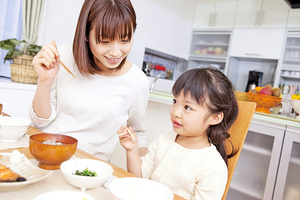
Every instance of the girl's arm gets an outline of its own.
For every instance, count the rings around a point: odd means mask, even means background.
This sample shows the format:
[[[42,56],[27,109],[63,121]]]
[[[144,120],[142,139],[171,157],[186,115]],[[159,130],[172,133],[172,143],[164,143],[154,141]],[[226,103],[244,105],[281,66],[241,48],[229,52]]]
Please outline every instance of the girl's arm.
[[[50,96],[51,88],[54,81],[55,77],[58,72],[59,68],[59,64],[56,59],[59,55],[55,41],[52,41],[51,44],[45,45],[42,49],[34,58],[33,62],[32,62],[38,76],[38,82],[36,92],[34,98],[32,102],[32,107],[37,117],[42,118],[48,119],[51,115],[51,111]]]
[[[127,163],[127,171],[139,177],[142,177],[142,168],[141,170],[142,163],[140,159],[138,145],[138,141],[136,133],[135,133],[131,127],[127,128],[128,127],[124,126],[120,128],[117,133],[118,133],[120,141],[120,144],[126,149]]]

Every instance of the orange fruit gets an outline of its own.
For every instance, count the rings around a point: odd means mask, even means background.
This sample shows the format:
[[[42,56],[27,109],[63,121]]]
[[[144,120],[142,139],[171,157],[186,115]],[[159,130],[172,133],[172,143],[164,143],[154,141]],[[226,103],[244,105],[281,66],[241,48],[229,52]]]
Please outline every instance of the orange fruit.
[[[259,92],[262,88],[263,87],[258,86],[254,89],[257,91],[258,94]]]

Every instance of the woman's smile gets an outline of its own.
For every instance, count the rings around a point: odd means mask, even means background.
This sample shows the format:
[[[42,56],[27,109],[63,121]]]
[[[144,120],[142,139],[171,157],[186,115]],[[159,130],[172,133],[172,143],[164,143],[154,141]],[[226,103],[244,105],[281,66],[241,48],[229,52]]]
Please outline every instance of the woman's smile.
[[[110,58],[105,56],[105,57],[109,63],[114,64],[118,63],[122,57],[122,56],[118,58]]]

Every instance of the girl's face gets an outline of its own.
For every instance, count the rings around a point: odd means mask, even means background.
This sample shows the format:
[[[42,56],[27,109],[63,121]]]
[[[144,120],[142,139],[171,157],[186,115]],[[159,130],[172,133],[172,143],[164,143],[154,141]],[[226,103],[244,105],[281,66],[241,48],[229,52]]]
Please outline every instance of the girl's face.
[[[104,71],[109,71],[109,70],[117,68],[120,64],[126,57],[129,53],[132,47],[132,39],[130,40],[126,39],[128,38],[122,39],[117,39],[113,41],[104,38],[97,44],[95,36],[95,29],[92,29],[89,34],[89,45],[92,53],[93,53],[95,61],[99,68],[103,70]]]
[[[181,136],[189,137],[190,139],[195,138],[199,138],[203,137],[204,139],[208,139],[206,132],[207,128],[213,123],[213,115],[211,115],[206,107],[200,106],[195,100],[194,101],[188,93],[185,98],[182,90],[178,97],[174,97],[173,104],[170,111],[170,115],[173,126],[174,131]]]

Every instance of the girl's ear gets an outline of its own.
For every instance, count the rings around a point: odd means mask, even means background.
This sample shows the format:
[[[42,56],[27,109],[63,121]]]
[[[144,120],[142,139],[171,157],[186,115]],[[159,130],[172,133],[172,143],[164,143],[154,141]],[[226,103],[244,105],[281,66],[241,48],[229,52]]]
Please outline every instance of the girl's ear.
[[[222,121],[224,116],[222,112],[217,114],[212,115],[211,121],[210,125],[214,125],[218,124]]]

